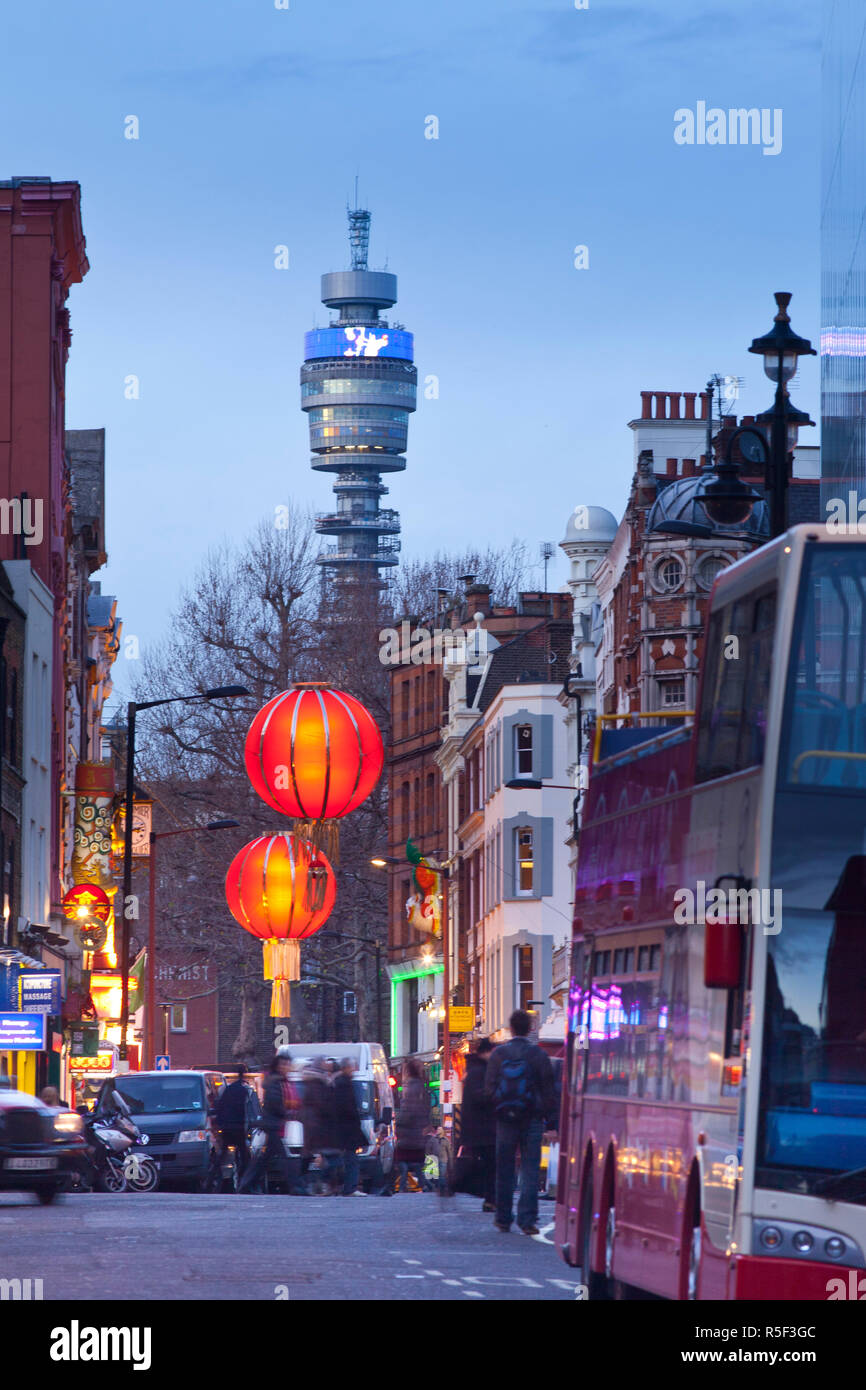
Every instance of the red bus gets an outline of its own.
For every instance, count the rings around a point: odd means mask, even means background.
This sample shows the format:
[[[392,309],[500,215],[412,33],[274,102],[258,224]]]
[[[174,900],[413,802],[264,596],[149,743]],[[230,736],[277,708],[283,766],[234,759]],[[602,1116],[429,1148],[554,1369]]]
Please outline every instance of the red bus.
[[[579,846],[555,1239],[567,1264],[581,1268],[591,1297],[625,1298],[641,1292],[673,1299],[832,1299],[866,1290],[866,540],[800,525],[721,573],[711,596],[698,708],[692,720],[673,729],[609,729],[591,769]]]

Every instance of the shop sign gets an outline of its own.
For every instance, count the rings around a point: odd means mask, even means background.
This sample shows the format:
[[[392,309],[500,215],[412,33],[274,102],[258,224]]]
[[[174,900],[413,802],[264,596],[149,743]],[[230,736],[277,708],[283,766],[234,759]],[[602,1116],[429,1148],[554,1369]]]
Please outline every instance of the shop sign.
[[[27,1012],[41,1012],[57,1016],[61,1013],[61,974],[59,970],[48,969],[38,970],[21,970],[18,983],[18,1005],[20,1010]]]
[[[0,1051],[41,1051],[45,1049],[46,1026],[46,1015],[40,1012],[34,1013],[13,1012],[0,1014]]]

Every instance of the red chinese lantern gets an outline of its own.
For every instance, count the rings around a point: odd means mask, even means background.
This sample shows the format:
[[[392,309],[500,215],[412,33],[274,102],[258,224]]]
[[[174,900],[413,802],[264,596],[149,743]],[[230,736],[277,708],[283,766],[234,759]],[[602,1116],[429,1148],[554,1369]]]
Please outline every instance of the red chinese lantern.
[[[330,916],[336,896],[336,883],[332,868],[326,857],[310,843],[290,833],[261,836],[248,844],[235,856],[227,872],[225,887],[229,909],[240,925],[263,941],[264,977],[273,981],[271,1017],[290,1017],[290,981],[300,979],[300,941],[316,933]]]
[[[296,820],[295,833],[322,848],[336,863],[339,840],[334,820],[351,812],[367,798],[381,774],[384,756],[382,739],[375,721],[363,705],[352,696],[320,682],[301,683],[270,700],[252,721],[245,743],[245,767],[255,791],[272,808]]]
[[[80,883],[69,889],[63,897],[62,906],[64,914],[67,918],[83,921],[95,917],[103,923],[108,923],[111,911],[111,902],[105,891],[98,884],[88,883]]]

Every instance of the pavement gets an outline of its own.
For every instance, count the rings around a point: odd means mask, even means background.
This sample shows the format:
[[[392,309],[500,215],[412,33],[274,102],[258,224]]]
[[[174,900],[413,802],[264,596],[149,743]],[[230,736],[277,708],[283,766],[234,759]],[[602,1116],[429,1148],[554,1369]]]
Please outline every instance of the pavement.
[[[54,1206],[42,1208],[28,1195],[0,1194],[0,1279],[42,1279],[43,1299],[108,1300],[279,1300],[526,1301],[575,1300],[578,1287],[577,1275],[560,1260],[552,1243],[553,1203],[540,1203],[539,1237],[497,1231],[477,1199],[461,1195],[444,1199],[436,1193],[409,1193],[388,1197],[207,1196],[158,1191],[153,1194],[75,1194],[58,1198]]]

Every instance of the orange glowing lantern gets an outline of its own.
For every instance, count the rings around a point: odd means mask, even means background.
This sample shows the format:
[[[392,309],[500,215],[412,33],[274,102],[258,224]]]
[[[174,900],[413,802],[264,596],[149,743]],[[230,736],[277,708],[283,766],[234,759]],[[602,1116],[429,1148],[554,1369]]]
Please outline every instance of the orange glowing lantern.
[[[228,870],[225,887],[229,909],[240,925],[263,942],[264,976],[273,981],[271,1017],[290,1017],[290,981],[300,979],[300,942],[318,931],[330,915],[336,897],[336,881],[330,864],[322,852],[309,842],[289,833],[261,836],[248,844],[235,856]]]
[[[363,705],[352,696],[320,682],[300,683],[269,701],[254,718],[245,741],[245,767],[255,791],[272,808],[296,820],[294,832],[323,849],[336,862],[339,835],[333,821],[351,812],[367,798],[380,776],[384,755],[382,739],[375,721]]]

